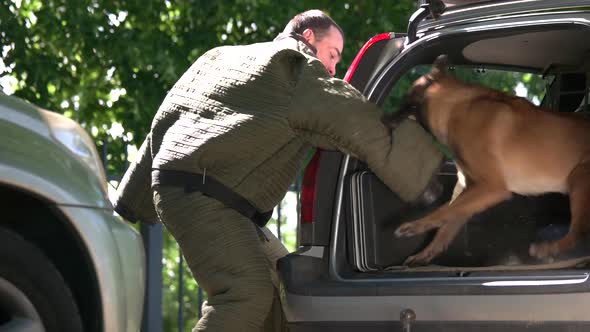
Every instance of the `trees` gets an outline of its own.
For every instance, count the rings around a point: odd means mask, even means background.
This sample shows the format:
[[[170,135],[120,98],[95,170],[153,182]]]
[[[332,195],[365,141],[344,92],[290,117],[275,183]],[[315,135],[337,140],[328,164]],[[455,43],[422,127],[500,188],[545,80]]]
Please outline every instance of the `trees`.
[[[312,8],[323,8],[341,25],[346,34],[345,52],[337,73],[341,76],[357,51],[368,38],[381,31],[405,31],[406,20],[415,7],[414,0],[357,2],[274,0],[193,1],[179,0],[152,1],[94,0],[83,1],[69,0],[24,0],[9,2],[2,0],[0,11],[0,41],[3,46],[0,68],[0,81],[5,89],[42,107],[63,113],[81,123],[93,135],[99,149],[108,144],[107,171],[112,174],[121,173],[125,167],[124,141],[138,147],[148,131],[153,116],[167,91],[190,64],[207,49],[224,44],[242,44],[271,40],[295,13]]]

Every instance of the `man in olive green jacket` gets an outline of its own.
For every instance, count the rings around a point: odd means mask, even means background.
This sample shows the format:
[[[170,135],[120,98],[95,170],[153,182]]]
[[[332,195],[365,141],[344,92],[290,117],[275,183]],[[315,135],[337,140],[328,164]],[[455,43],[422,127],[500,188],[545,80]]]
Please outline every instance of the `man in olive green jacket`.
[[[392,134],[380,121],[380,111],[349,84],[333,77],[343,48],[343,34],[337,24],[321,11],[313,10],[298,15],[288,24],[284,32],[272,42],[240,46],[228,46],[212,49],[199,58],[170,90],[153,120],[151,131],[140,149],[138,158],[127,172],[120,186],[116,210],[127,218],[151,222],[161,221],[177,240],[198,284],[208,293],[208,299],[203,306],[203,316],[196,326],[195,331],[254,331],[279,329],[280,308],[277,304],[275,263],[288,252],[266,227],[260,227],[251,222],[255,218],[232,205],[236,199],[254,208],[258,215],[275,207],[286,193],[310,147],[342,151],[365,161],[375,174],[404,200],[413,201],[421,195],[441,161],[441,156],[426,133],[412,121],[406,121]],[[224,190],[209,193],[200,187],[212,184]],[[181,186],[193,181],[195,191]],[[184,175],[175,181],[168,174]]]

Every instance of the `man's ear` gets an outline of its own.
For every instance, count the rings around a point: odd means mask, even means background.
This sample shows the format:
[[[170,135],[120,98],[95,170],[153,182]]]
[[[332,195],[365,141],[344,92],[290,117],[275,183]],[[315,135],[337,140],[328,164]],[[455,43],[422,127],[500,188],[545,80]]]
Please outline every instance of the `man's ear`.
[[[439,77],[447,74],[448,70],[449,62],[448,55],[444,54],[442,54],[437,57],[434,62],[431,74],[434,79],[438,79]]]
[[[309,44],[314,45],[315,41],[316,41],[314,32],[312,31],[314,30],[307,28],[309,29],[305,29],[302,33],[302,36],[306,39]]]

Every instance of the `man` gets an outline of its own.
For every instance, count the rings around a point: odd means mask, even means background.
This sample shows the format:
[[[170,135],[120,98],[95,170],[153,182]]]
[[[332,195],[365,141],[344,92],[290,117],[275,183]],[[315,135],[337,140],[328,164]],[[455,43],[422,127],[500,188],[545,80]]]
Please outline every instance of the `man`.
[[[276,260],[288,252],[264,225],[294,179],[304,157],[311,146],[339,150],[365,160],[377,175],[403,198],[410,201],[420,196],[441,160],[429,137],[416,124],[395,130],[410,138],[399,142],[411,142],[411,149],[422,151],[407,158],[392,142],[391,133],[381,124],[379,110],[346,82],[332,78],[343,49],[343,32],[332,19],[318,9],[296,15],[273,42],[241,46],[225,46],[208,51],[195,62],[169,92],[155,116],[150,133],[139,151],[139,157],[127,172],[120,186],[116,210],[128,219],[156,222],[160,220],[177,240],[197,282],[209,295],[203,306],[203,316],[195,327],[195,331],[255,331],[280,329],[280,311],[276,295],[277,280],[275,272]],[[411,162],[420,163],[420,174],[410,177],[395,165]]]

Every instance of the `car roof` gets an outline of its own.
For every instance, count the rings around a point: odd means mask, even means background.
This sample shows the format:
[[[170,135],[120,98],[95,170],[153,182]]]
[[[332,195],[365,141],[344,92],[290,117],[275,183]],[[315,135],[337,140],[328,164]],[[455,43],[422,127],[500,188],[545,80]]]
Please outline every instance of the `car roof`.
[[[533,12],[544,12],[566,10],[570,10],[583,7],[588,10],[588,0],[516,0],[512,1],[486,0],[420,0],[417,2],[442,2],[447,7],[437,20],[430,17],[421,22],[418,30],[424,30],[438,28],[441,26],[447,26],[467,23],[472,21],[501,16],[520,14],[527,14]]]

